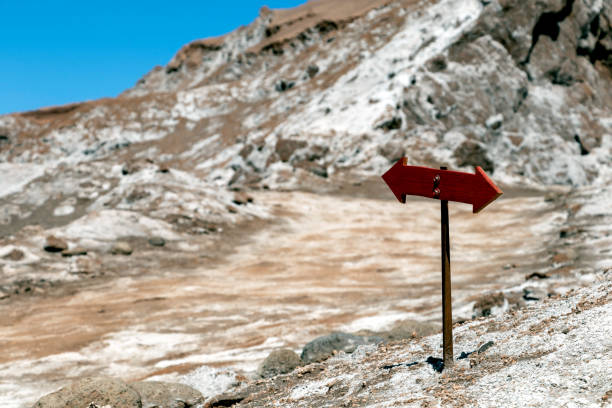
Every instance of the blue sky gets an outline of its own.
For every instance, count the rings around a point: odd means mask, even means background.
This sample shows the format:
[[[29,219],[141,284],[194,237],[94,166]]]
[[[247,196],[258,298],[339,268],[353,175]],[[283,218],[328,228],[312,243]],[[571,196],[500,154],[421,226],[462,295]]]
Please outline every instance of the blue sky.
[[[195,39],[224,34],[255,19],[261,6],[266,5],[272,8],[296,7],[307,0],[181,1],[61,1],[0,0],[0,107],[0,114],[34,109],[47,106],[113,96],[130,87],[143,75],[156,65],[165,65],[182,45]]]

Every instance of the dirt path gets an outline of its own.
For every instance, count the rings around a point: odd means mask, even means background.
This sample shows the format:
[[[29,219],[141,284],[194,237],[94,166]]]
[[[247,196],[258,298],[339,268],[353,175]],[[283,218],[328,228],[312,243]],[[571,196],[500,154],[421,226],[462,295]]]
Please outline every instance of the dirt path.
[[[204,265],[193,271],[151,270],[146,276],[123,278],[96,284],[78,292],[57,297],[22,298],[0,308],[0,396],[0,406],[27,406],[46,393],[79,376],[105,374],[130,380],[153,377],[170,379],[203,364],[251,371],[275,347],[299,348],[314,337],[336,330],[383,329],[396,321],[409,318],[438,321],[440,297],[439,256],[439,203],[410,201],[405,207],[393,201],[296,193],[256,193],[255,200],[270,207],[282,221],[256,232],[247,245],[240,246],[223,262],[208,268]],[[476,217],[468,206],[451,204],[451,230],[454,313],[457,319],[470,317],[472,297],[486,290],[517,284],[546,257],[545,245],[555,227],[565,219],[539,196],[504,198]]]

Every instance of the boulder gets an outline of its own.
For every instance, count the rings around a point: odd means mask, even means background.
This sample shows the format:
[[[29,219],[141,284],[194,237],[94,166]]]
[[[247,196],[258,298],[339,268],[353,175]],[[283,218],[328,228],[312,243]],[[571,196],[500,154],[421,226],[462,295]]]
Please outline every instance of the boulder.
[[[50,252],[61,252],[67,249],[68,249],[68,245],[66,241],[60,238],[59,238],[52,235],[47,237],[44,247],[43,247],[45,251]]]
[[[302,362],[299,355],[291,350],[286,349],[274,350],[263,362],[262,362],[257,371],[258,376],[262,378],[268,378],[283,374],[289,373],[298,367],[302,365]]]
[[[93,404],[102,407],[107,405],[112,407],[133,408],[142,408],[141,398],[138,392],[123,381],[106,377],[86,377],[41,398],[34,404],[33,408],[83,408]]]
[[[334,354],[335,352],[342,351],[346,353],[352,353],[360,345],[370,344],[378,342],[376,338],[372,338],[339,332],[335,332],[328,335],[319,337],[305,345],[301,354],[301,358],[303,362],[308,364],[314,362],[319,362],[325,360]]]
[[[119,241],[114,244],[111,250],[111,253],[115,255],[130,255],[133,251],[132,247],[126,242]]]
[[[185,384],[153,381],[131,383],[131,387],[137,391],[140,395],[142,403],[142,408],[185,408],[195,406],[203,403],[204,398],[199,391]]]

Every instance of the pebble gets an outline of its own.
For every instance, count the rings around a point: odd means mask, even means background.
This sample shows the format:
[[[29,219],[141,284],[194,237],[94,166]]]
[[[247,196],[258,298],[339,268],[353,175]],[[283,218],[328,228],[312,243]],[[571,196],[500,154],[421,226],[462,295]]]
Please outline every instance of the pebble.
[[[116,242],[113,246],[111,250],[111,253],[115,255],[130,255],[133,251],[132,247],[126,242],[123,242],[119,241],[121,242]]]

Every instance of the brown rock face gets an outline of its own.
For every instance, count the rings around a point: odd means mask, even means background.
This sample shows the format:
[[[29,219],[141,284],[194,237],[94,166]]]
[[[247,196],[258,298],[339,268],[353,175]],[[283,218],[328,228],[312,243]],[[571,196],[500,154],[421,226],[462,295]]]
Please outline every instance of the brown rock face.
[[[88,406],[92,403],[101,406],[109,405],[113,407],[132,408],[142,408],[141,398],[138,392],[123,381],[106,377],[88,377],[73,383],[51,394],[46,395],[34,404],[33,408],[83,408]]]

